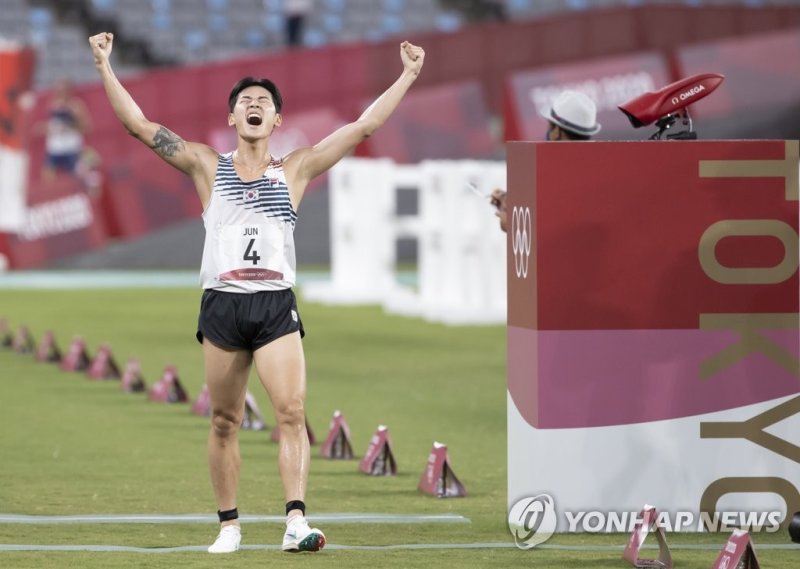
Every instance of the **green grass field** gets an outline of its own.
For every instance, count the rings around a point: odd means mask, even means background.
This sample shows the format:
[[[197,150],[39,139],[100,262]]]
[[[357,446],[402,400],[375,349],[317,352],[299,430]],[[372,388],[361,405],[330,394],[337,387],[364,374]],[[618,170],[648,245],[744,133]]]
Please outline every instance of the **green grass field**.
[[[357,461],[312,460],[308,515],[341,512],[411,514],[459,514],[470,523],[412,524],[320,524],[332,546],[373,546],[407,544],[507,544],[495,548],[367,549],[327,549],[318,554],[288,555],[274,549],[245,550],[223,558],[198,552],[163,553],[64,551],[2,551],[2,544],[51,545],[107,545],[153,548],[208,545],[216,535],[216,524],[0,524],[0,568],[82,567],[278,567],[346,565],[350,567],[504,567],[528,565],[544,568],[585,567],[602,568],[625,567],[620,551],[609,547],[625,545],[625,535],[557,535],[547,544],[597,547],[594,551],[544,549],[516,550],[506,525],[506,433],[505,330],[501,327],[449,327],[384,315],[379,308],[332,308],[301,302],[309,380],[307,415],[318,439],[323,439],[333,410],[341,409],[351,427],[355,452],[361,456],[378,424],[388,425],[400,471],[396,477],[372,478],[357,472]],[[189,406],[149,403],[143,394],[122,394],[116,381],[96,382],[6,350],[0,352],[0,513],[49,515],[214,513],[215,509],[205,458],[207,419],[190,414]],[[201,350],[194,337],[200,291],[179,289],[46,291],[0,290],[0,313],[14,328],[26,323],[37,340],[50,328],[64,350],[75,333],[84,336],[92,355],[100,343],[109,342],[121,366],[131,355],[139,357],[148,386],[157,380],[166,364],[174,364],[192,399],[203,385]],[[239,508],[243,514],[281,514],[283,503],[276,462],[277,447],[263,431],[241,433],[242,467]],[[433,440],[447,443],[453,467],[470,494],[460,499],[438,499],[418,493],[416,487]],[[669,535],[677,568],[710,568],[726,535]],[[279,544],[284,530],[278,522],[245,524],[243,544]],[[795,569],[800,563],[800,550],[757,549],[762,568]],[[254,376],[250,385],[270,424],[274,422],[266,396]],[[785,532],[755,536],[756,544],[789,542]],[[713,550],[680,549],[680,545],[712,543]]]

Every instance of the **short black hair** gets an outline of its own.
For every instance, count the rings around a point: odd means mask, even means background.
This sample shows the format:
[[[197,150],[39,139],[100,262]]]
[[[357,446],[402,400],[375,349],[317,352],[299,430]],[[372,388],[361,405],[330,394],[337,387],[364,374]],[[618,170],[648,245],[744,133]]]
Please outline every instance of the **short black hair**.
[[[282,108],[282,97],[276,85],[271,80],[264,78],[256,78],[248,76],[237,82],[233,87],[230,93],[228,101],[229,111],[233,112],[239,93],[250,86],[259,86],[265,88],[272,96],[273,102],[277,113],[280,113]]]

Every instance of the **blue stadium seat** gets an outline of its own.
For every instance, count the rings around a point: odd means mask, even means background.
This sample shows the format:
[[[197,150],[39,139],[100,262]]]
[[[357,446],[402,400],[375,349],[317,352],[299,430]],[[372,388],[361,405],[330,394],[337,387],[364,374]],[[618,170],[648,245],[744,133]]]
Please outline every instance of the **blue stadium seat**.
[[[228,20],[226,12],[210,12],[208,18],[208,25],[209,29],[217,32],[226,30],[228,27]]]
[[[401,11],[406,8],[406,4],[405,0],[383,0],[383,7],[387,10],[395,12]]]
[[[53,16],[49,9],[42,7],[30,7],[28,15],[30,26],[30,37],[33,44],[39,46],[45,46],[49,40],[52,30]]]
[[[279,34],[283,33],[284,25],[284,21],[283,16],[279,13],[265,13],[262,19],[262,25],[266,31],[275,34]]]
[[[345,10],[346,4],[345,0],[324,0],[324,4],[326,9],[334,11],[341,12]]]
[[[450,33],[458,30],[461,26],[461,20],[457,15],[450,13],[441,13],[436,19],[436,29],[441,32]]]
[[[113,12],[116,8],[116,4],[115,0],[92,0],[92,6],[94,10],[98,11]]]
[[[343,21],[341,15],[332,13],[327,13],[322,16],[322,24],[328,35],[335,36],[343,30]]]
[[[304,42],[307,47],[319,47],[328,44],[330,39],[322,30],[317,28],[308,28],[304,33]]]
[[[523,11],[528,10],[532,7],[532,0],[507,0],[506,4],[508,9],[511,13]]]
[[[244,35],[245,46],[252,49],[260,49],[266,47],[266,37],[263,31],[258,28],[249,28]]]
[[[583,10],[589,8],[589,0],[567,0],[566,4],[568,8],[575,10]]]
[[[382,24],[383,31],[388,35],[395,35],[401,33],[405,27],[402,19],[396,15],[390,14],[392,15],[386,15],[383,17]]]
[[[208,43],[208,36],[203,30],[192,30],[184,34],[184,46],[191,51],[197,51],[203,49]]]
[[[167,12],[154,12],[151,21],[153,29],[162,30],[162,31],[171,29],[172,25],[172,21],[171,14]]]
[[[172,4],[170,0],[151,0],[151,8],[154,13],[167,13],[171,12],[172,8]]]

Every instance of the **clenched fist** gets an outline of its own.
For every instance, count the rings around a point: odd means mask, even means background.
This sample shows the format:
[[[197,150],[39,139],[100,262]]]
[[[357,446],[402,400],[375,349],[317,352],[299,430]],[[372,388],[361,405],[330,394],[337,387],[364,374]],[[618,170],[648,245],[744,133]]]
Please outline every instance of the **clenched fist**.
[[[113,44],[113,33],[103,32],[89,38],[89,42],[95,61],[96,66],[99,66],[107,62],[111,53]]]
[[[424,60],[425,53],[422,48],[414,45],[407,41],[401,43],[401,58],[405,68],[413,72],[418,74],[422,67]]]

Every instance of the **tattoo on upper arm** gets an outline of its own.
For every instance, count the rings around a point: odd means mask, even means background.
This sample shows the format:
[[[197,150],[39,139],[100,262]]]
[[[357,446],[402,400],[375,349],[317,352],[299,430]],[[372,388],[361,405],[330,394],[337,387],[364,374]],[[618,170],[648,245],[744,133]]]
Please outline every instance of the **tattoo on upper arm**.
[[[184,141],[177,135],[165,127],[161,126],[153,138],[153,150],[164,157],[172,157],[178,152],[184,149]]]

